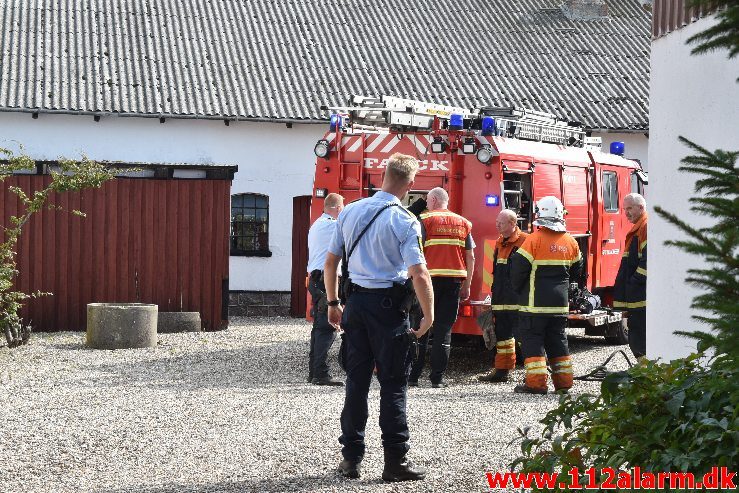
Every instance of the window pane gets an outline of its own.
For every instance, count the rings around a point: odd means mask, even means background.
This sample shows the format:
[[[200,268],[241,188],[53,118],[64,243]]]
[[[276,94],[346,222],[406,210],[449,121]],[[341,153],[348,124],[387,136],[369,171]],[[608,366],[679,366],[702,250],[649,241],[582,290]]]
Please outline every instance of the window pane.
[[[603,198],[605,211],[613,212],[618,210],[618,201],[617,178],[616,172],[603,172]]]
[[[237,249],[244,251],[252,251],[256,250],[255,238],[252,236],[245,236],[237,238]]]
[[[636,173],[632,173],[630,176],[631,182],[631,188],[630,186],[631,193],[639,193],[639,185],[638,178]]]
[[[263,195],[255,194],[239,194],[232,196],[231,213],[232,217],[231,226],[231,246],[232,254],[247,254],[261,252],[269,253],[268,236],[268,212],[269,198]]]
[[[617,176],[615,173],[612,175],[611,198],[611,204],[614,211],[618,211],[618,187]]]

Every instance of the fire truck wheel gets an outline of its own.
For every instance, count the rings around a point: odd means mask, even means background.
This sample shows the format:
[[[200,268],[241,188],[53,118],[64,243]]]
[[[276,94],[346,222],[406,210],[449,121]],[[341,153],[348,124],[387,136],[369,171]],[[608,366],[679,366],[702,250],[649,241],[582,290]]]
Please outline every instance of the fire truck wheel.
[[[627,319],[623,319],[619,321],[610,323],[607,332],[610,335],[605,336],[606,343],[610,345],[624,345],[628,344],[628,328]]]

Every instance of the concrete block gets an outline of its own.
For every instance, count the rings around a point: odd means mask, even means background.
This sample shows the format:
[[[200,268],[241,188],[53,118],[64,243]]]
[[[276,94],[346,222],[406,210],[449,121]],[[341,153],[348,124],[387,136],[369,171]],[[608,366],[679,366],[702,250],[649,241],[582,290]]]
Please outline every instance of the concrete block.
[[[202,331],[202,327],[201,318],[199,312],[158,312],[158,322],[157,333],[198,332]]]
[[[87,325],[86,342],[89,347],[97,349],[120,349],[157,347],[157,332],[158,306],[152,304],[130,303],[89,303],[87,307]]]

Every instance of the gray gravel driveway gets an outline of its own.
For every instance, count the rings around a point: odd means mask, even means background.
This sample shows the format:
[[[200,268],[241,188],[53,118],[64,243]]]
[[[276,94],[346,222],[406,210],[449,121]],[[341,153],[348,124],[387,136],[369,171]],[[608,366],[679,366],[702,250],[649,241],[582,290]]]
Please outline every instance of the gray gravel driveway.
[[[228,330],[216,333],[161,335],[157,349],[104,351],[85,349],[83,333],[35,334],[30,345],[16,349],[0,348],[0,408],[4,412],[0,430],[0,493],[91,492],[104,493],[245,492],[488,492],[484,471],[503,470],[519,449],[507,444],[517,435],[516,428],[532,424],[557,403],[557,396],[533,396],[512,394],[513,384],[496,385],[479,383],[474,377],[490,368],[489,354],[468,348],[453,348],[450,371],[451,385],[445,389],[432,389],[427,379],[409,392],[408,409],[413,460],[429,468],[428,479],[419,483],[386,484],[381,481],[382,451],[378,424],[379,388],[375,380],[370,393],[370,418],[367,431],[368,447],[361,480],[350,481],[340,478],[334,470],[340,459],[338,418],[343,404],[343,389],[307,385],[307,349],[310,327],[304,320],[278,319],[235,319]],[[602,339],[575,335],[570,337],[576,375],[602,362],[616,348],[603,345]],[[575,392],[597,391],[597,384],[576,382]],[[331,359],[337,377],[336,344]],[[519,368],[515,376],[519,381],[524,373]],[[621,361],[612,368],[625,367]]]

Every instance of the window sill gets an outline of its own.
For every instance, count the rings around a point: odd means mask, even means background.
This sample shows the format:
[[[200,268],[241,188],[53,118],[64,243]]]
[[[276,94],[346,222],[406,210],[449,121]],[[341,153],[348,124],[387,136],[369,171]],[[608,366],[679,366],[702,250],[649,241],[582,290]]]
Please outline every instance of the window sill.
[[[272,257],[272,251],[251,251],[253,252],[238,251],[230,250],[230,256],[247,257]]]

